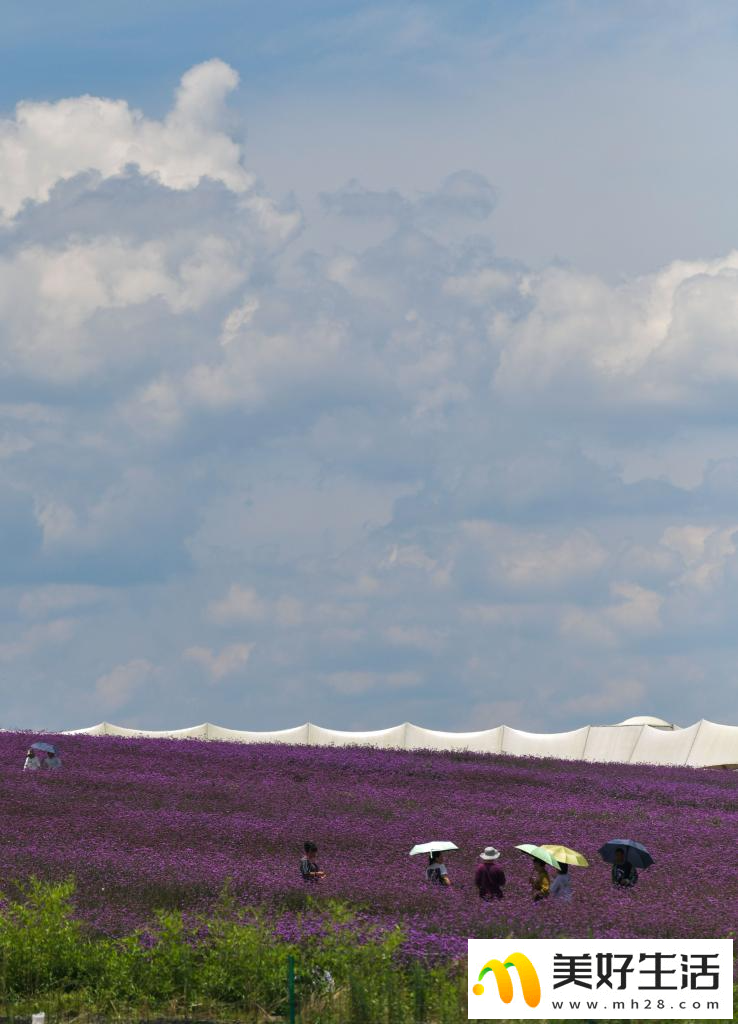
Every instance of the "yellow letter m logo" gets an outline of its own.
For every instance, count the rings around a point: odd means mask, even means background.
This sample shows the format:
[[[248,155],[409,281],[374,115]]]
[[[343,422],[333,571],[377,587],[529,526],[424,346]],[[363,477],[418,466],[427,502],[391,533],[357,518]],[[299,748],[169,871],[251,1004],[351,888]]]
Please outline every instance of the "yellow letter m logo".
[[[541,993],[540,983],[536,971],[528,958],[521,953],[517,952],[505,958],[505,962],[495,959],[489,960],[480,971],[478,983],[473,986],[473,993],[480,996],[484,991],[484,986],[480,983],[486,974],[493,972],[496,979],[500,998],[505,1003],[511,1003],[513,996],[513,985],[509,972],[509,968],[516,967],[520,978],[523,996],[527,1005],[533,1009],[540,1003]]]

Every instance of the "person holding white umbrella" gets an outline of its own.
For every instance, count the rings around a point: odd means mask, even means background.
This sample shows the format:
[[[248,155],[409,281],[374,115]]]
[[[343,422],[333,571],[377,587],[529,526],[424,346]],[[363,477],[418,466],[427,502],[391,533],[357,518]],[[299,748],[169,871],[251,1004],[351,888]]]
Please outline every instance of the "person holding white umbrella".
[[[444,862],[444,852],[459,849],[454,843],[447,841],[434,841],[424,844],[418,844],[412,848],[409,855],[413,856],[426,852],[430,858],[426,870],[426,878],[430,883],[449,887],[451,883],[447,868]]]
[[[445,886],[451,886],[451,881],[448,874],[448,870],[444,862],[444,851],[435,851],[429,854],[429,861],[426,870],[426,878],[432,884],[437,884]]]

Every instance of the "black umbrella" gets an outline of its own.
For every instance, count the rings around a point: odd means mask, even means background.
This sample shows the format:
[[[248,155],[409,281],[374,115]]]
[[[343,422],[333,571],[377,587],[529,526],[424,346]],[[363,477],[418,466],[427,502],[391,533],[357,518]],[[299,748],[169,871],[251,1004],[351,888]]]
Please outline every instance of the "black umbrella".
[[[654,863],[652,856],[642,844],[628,839],[616,839],[605,843],[598,851],[603,860],[614,865],[616,851],[620,849],[624,850],[625,860],[637,868],[646,869]]]

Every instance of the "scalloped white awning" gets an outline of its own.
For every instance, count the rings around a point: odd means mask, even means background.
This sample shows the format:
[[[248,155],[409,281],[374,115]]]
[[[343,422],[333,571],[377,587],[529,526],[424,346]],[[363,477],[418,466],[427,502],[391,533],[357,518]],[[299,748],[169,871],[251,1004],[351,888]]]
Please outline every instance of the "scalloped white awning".
[[[66,734],[110,735],[128,737],[214,740],[250,743],[279,743],[321,746],[368,746],[391,749],[467,750],[471,752],[495,753],[614,763],[634,763],[702,767],[738,767],[738,726],[723,725],[702,720],[686,728],[680,728],[650,716],[642,716],[612,726],[586,726],[572,731],[557,733],[531,733],[505,726],[475,732],[459,733],[430,730],[408,723],[381,730],[355,732],[327,729],[311,723],[277,731],[242,731],[206,723],[186,729],[151,731],[121,727],[105,722],[85,729],[69,730]]]

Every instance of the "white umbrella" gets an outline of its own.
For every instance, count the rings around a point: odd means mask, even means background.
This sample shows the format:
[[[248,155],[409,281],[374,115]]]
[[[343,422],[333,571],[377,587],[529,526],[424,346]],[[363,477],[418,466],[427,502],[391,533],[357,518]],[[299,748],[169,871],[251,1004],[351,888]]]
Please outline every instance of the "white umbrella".
[[[434,841],[415,845],[411,850],[409,855],[411,856],[419,854],[457,850],[458,848],[454,843],[446,841]]]

